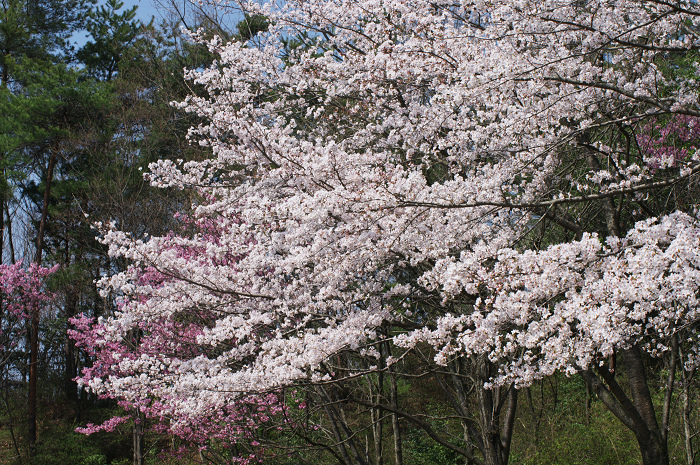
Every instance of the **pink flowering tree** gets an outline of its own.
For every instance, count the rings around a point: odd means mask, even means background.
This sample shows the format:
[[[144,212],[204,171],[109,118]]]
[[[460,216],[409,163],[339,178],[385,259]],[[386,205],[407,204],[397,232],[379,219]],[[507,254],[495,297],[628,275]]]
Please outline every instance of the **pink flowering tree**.
[[[18,344],[26,328],[25,322],[31,317],[32,312],[41,310],[51,302],[54,296],[46,290],[45,279],[59,267],[47,268],[39,267],[33,264],[28,269],[20,262],[12,265],[0,265],[0,371],[8,375],[11,370],[7,365],[9,359],[14,352],[19,349]]]
[[[133,421],[135,430],[141,434],[146,430],[146,422],[151,424],[150,430],[175,436],[194,446],[215,462],[248,464],[258,462],[271,452],[265,447],[267,431],[282,429],[287,420],[282,393],[270,391],[242,396],[233,392],[225,399],[200,399],[201,404],[195,410],[188,406],[193,390],[181,391],[179,366],[192,364],[206,366],[205,360],[218,358],[241,343],[235,335],[212,346],[203,340],[219,318],[228,312],[231,296],[220,292],[217,299],[205,301],[189,301],[178,269],[161,268],[156,264],[137,260],[127,271],[133,286],[121,289],[118,298],[119,314],[129,313],[133,307],[149,305],[167,295],[182,302],[167,315],[158,315],[139,321],[115,338],[108,318],[97,321],[82,315],[72,320],[75,330],[70,331],[71,336],[92,361],[91,366],[84,368],[78,382],[103,398],[115,399],[127,414],[114,417],[99,425],[90,424],[76,430],[86,434],[102,431],[113,431],[126,422]],[[235,267],[241,257],[234,253],[213,253],[197,243],[172,234],[156,239],[158,251],[187,262],[195,262],[204,267]],[[214,222],[208,219],[191,220],[183,215],[177,215],[184,227],[194,229],[212,245],[220,239],[232,224],[239,224],[238,220]],[[135,434],[135,453],[140,448]],[[157,373],[153,369],[153,363],[159,366]],[[141,383],[150,377],[148,386]],[[202,389],[192,386],[194,393]]]
[[[38,314],[46,309],[52,302],[55,296],[47,290],[46,283],[47,277],[58,269],[58,265],[51,268],[44,268],[33,264],[25,268],[21,262],[11,265],[0,265],[0,386],[5,392],[6,397],[12,385],[22,380],[21,374],[28,371],[26,364],[26,345],[25,332],[33,314]],[[7,425],[12,437],[15,450],[17,457],[21,455],[18,441],[14,434],[12,420]],[[7,412],[12,419],[12,412]],[[9,403],[4,404],[10,409]]]
[[[696,116],[682,115],[675,115],[665,124],[660,124],[657,120],[645,125],[636,139],[641,151],[645,156],[645,160],[648,166],[654,169],[673,168],[683,165],[685,160],[693,156],[700,144],[700,118]]]
[[[170,419],[201,417],[233,401],[303,383],[322,387],[380,372],[393,380],[405,357],[430,350],[429,364],[455,382],[445,386],[465,424],[462,445],[442,443],[471,462],[493,465],[507,463],[519,388],[555,373],[578,374],[638,440],[643,464],[668,464],[667,437],[673,376],[668,377],[666,403],[654,405],[645,371],[649,359],[665,357],[673,374],[679,361],[689,369],[697,364],[700,231],[696,206],[700,162],[694,137],[699,115],[696,62],[679,72],[659,66],[671,55],[691,54],[700,48],[700,10],[696,2],[505,0],[501,2],[347,1],[314,0],[244,4],[247,13],[268,17],[270,26],[251,43],[208,41],[209,49],[220,57],[210,69],[188,71],[187,77],[208,91],[208,97],[192,96],[178,105],[210,122],[190,130],[190,138],[212,148],[212,158],[202,162],[152,164],[149,176],[155,185],[201,190],[205,199],[192,207],[197,227],[188,234],[137,239],[109,228],[103,235],[112,255],[134,261],[131,269],[103,280],[104,287],[125,298],[119,313],[98,323],[99,345],[105,346],[168,328],[158,340],[168,345],[192,337],[197,350],[181,357],[159,348],[108,363],[120,369],[119,377],[87,372],[83,382],[96,393],[130,399],[166,399]],[[393,400],[364,403],[405,419],[412,418]],[[627,385],[624,389],[605,360],[620,353]],[[351,352],[369,363],[340,368],[335,360]],[[479,413],[472,415],[463,397],[475,391]],[[364,462],[360,452],[346,450],[339,461]],[[283,48],[289,37],[298,37],[300,47]],[[442,440],[424,424],[431,439]],[[189,323],[198,329],[187,337]]]

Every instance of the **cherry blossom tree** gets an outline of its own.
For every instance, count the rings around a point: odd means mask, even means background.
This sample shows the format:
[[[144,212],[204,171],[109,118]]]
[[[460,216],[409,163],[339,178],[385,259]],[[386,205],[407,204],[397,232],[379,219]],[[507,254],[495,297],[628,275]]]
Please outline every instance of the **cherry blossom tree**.
[[[199,415],[249,394],[270,392],[301,382],[323,385],[373,372],[386,373],[420,347],[432,347],[432,363],[457,379],[468,379],[478,390],[479,420],[465,420],[465,447],[452,447],[473,463],[506,464],[518,388],[558,372],[581,375],[614,415],[636,435],[644,464],[669,464],[667,448],[671,376],[659,425],[645,372],[647,360],[668,355],[674,373],[681,344],[686,368],[697,364],[700,227],[696,209],[700,160],[696,150],[699,115],[697,87],[700,9],[695,2],[516,0],[466,2],[305,0],[242,5],[248,14],[268,17],[270,27],[251,42],[207,41],[219,58],[210,68],[188,71],[187,77],[208,91],[208,97],[192,96],[178,105],[210,121],[190,130],[190,138],[212,149],[212,158],[202,162],[152,164],[148,177],[157,185],[200,190],[203,200],[193,207],[193,219],[209,223],[217,231],[138,239],[108,228],[103,235],[112,255],[132,260],[133,268],[104,280],[104,286],[125,298],[120,312],[100,323],[100,346],[119,342],[148,327],[202,319],[196,343],[202,350],[185,359],[157,352],[119,361],[121,375],[86,374],[85,383],[95,392],[126,398],[147,395],[168,400],[171,418]],[[333,357],[351,351],[375,362],[341,372],[332,368]],[[620,353],[628,386],[624,389],[604,360]],[[146,269],[168,277],[156,286],[143,280]],[[459,410],[461,381],[451,387]],[[396,405],[371,405],[402,415]],[[302,46],[284,48],[292,36]],[[388,341],[394,353],[376,349]]]

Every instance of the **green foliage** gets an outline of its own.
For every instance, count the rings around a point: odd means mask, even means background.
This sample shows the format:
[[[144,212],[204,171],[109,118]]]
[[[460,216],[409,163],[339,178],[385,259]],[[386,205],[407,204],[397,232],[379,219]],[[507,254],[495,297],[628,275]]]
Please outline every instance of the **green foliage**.
[[[245,14],[244,19],[238,23],[237,28],[238,33],[234,37],[241,42],[246,42],[252,39],[257,34],[266,32],[270,25],[268,18],[262,15],[251,15]]]
[[[86,121],[94,121],[110,110],[111,92],[109,88],[87,78],[84,72],[69,67],[64,64],[54,64],[48,61],[22,60],[17,64],[15,78],[22,86],[18,91],[12,92],[8,89],[1,89],[0,110],[6,117],[0,120],[0,151],[6,153],[31,150],[44,151],[52,143],[62,139],[66,140],[79,134]]]
[[[87,17],[86,29],[90,34],[92,39],[87,42],[76,54],[77,59],[84,64],[90,74],[98,79],[111,81],[119,69],[121,61],[128,49],[132,46],[139,36],[143,27],[140,21],[136,19],[137,5],[120,13],[116,13],[124,6],[123,2],[116,0],[107,0],[106,4],[97,9],[90,11]]]
[[[516,433],[514,437],[511,463],[520,463],[528,465],[614,465],[635,465],[641,462],[636,441],[632,433],[619,422],[605,407],[602,403],[593,398],[588,416],[586,412],[586,387],[579,377],[568,378],[560,375],[526,389],[521,393]]]
[[[598,465],[602,464],[635,465],[640,463],[639,451],[635,440],[628,431],[618,425],[617,420],[598,404],[590,425],[582,424],[574,418],[568,418],[568,422],[551,431],[552,437],[540,443],[522,463],[530,465],[540,464],[565,465]]]
[[[68,464],[83,465],[108,465],[107,458],[101,450],[101,444],[96,440],[77,433],[59,429],[43,435],[41,441],[38,445],[36,456],[29,461],[29,465],[64,465]]]
[[[4,0],[0,5],[0,66],[2,69],[3,87],[7,82],[13,71],[13,65],[19,58],[64,60],[69,59],[71,51],[68,40],[71,35],[81,24],[86,8],[94,0],[44,0],[40,1],[26,0]]]
[[[414,428],[408,428],[404,445],[405,449],[406,462],[415,465],[456,465],[464,463],[464,459],[450,449],[437,443],[433,440],[429,438],[421,431]]]

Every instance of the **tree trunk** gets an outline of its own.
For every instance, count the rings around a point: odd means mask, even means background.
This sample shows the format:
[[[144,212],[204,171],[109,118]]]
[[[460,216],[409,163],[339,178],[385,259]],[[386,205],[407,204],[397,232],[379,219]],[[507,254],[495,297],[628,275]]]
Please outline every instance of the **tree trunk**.
[[[6,173],[4,168],[2,168],[2,177],[0,180],[0,264],[3,264],[4,254],[4,241],[5,229],[4,216],[5,206],[7,202],[6,195]],[[3,65],[2,68],[0,80],[0,88],[4,90],[5,88],[6,90],[9,77],[8,73],[7,66]],[[0,154],[0,167],[3,163],[3,154]],[[9,207],[8,209],[8,220],[9,218]]]
[[[596,367],[601,379],[589,370],[584,370],[580,373],[598,397],[617,418],[634,433],[637,440],[644,465],[669,465],[669,460],[666,442],[658,427],[655,414],[654,408],[648,388],[641,352],[637,347],[633,347],[623,352],[624,365],[629,383],[629,389],[632,395],[632,400],[628,397],[605,365]]]
[[[28,400],[28,440],[31,455],[35,454],[37,435],[37,390],[38,370],[37,372],[38,352],[39,308],[32,309],[31,324],[30,349],[29,389]],[[45,190],[43,198],[43,202],[42,211],[37,238],[37,246],[35,262],[39,267],[42,263],[42,259],[44,243],[44,236],[48,215],[48,207],[53,173],[57,158],[57,148],[52,147],[49,160]]]
[[[693,437],[691,426],[691,420],[690,416],[692,408],[692,405],[690,401],[690,392],[689,386],[684,384],[682,393],[683,411],[684,441],[685,449],[686,453],[687,465],[695,465],[695,461],[692,441]]]
[[[137,411],[135,416],[134,423],[132,441],[133,439],[133,465],[144,465],[145,461],[145,436],[144,432],[145,428],[145,415]]]
[[[0,265],[4,263],[4,247],[5,225],[5,205],[6,201],[5,196],[5,174],[3,169],[2,171],[2,177],[0,180]],[[0,165],[2,162],[2,157],[0,154]]]
[[[78,396],[77,384],[74,380],[77,376],[77,366],[75,358],[75,341],[66,333],[64,347],[65,364],[64,379],[64,388],[67,401],[73,406],[77,402]],[[71,286],[67,291],[65,309],[67,321],[76,315],[77,311],[77,307],[78,295],[76,290]],[[67,329],[71,326],[67,323]]]
[[[492,389],[484,389],[483,384],[491,378],[492,364],[483,356],[477,360],[477,380],[476,393],[482,441],[480,442],[484,465],[506,465],[508,462],[517,405],[517,391],[512,387],[496,387]],[[505,411],[501,410],[505,404]],[[503,389],[507,389],[504,394]],[[506,398],[502,400],[502,395]]]
[[[659,428],[656,417],[655,411],[648,386],[642,355],[638,347],[635,346],[624,351],[625,362],[632,399],[636,408],[647,427],[648,431],[643,431],[640,427],[639,431],[635,431],[642,455],[643,463],[647,465],[669,465],[669,460],[666,441]]]
[[[695,435],[692,430],[692,425],[691,414],[693,406],[691,399],[690,386],[696,370],[693,366],[690,370],[686,370],[681,361],[681,366],[680,372],[682,379],[682,390],[681,394],[682,402],[682,411],[684,435],[684,443],[686,454],[687,465],[695,465],[695,455],[693,445],[693,438]],[[677,351],[679,359],[682,361],[684,359],[683,350],[679,345]]]
[[[514,386],[511,386],[506,393],[507,398],[506,403],[506,410],[502,414],[501,437],[500,435],[501,447],[502,464],[507,464],[509,460],[510,449],[517,409],[518,393]]]
[[[377,408],[371,408],[370,413],[371,417],[375,463],[377,465],[383,465],[383,449],[382,445],[383,433],[383,412]],[[384,379],[384,371],[379,371],[377,375],[377,382],[376,393],[372,393],[372,384],[371,377],[369,381],[371,402],[375,404],[381,404],[382,402]],[[383,368],[380,361],[380,368]]]
[[[9,262],[12,266],[16,263],[16,257],[13,238],[12,225],[12,219],[10,213],[9,203],[5,200],[5,205],[7,217],[5,225],[7,232],[7,242],[9,250]]]
[[[402,442],[398,414],[391,412],[391,420],[394,444],[395,460],[395,465],[403,465],[403,457]],[[391,408],[398,411],[398,393],[396,375],[392,367],[388,365],[387,369],[390,383],[390,394],[389,399]],[[391,349],[387,341],[385,344],[385,352],[384,356],[386,360],[391,354]]]

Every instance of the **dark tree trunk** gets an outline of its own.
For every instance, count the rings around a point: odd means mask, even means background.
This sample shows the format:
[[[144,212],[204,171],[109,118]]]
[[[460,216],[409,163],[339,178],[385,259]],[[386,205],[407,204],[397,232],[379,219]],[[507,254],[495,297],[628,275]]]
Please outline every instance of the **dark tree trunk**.
[[[13,266],[16,262],[16,257],[13,238],[12,225],[12,220],[10,214],[9,203],[5,200],[5,206],[6,210],[7,218],[5,225],[7,232],[7,243],[9,250],[9,263]]]
[[[646,431],[642,428],[635,432],[640,447],[644,465],[669,465],[669,460],[666,441],[659,428],[654,407],[648,385],[641,351],[636,346],[624,351],[625,362],[631,394],[635,406],[646,426]]]
[[[0,180],[0,264],[3,264],[4,254],[4,245],[5,225],[4,218],[5,204],[7,203],[5,186],[6,182],[6,174],[4,169],[1,170],[2,177]],[[9,78],[7,66],[2,66],[0,81],[0,86],[3,90],[7,88],[7,83]],[[5,154],[0,154],[0,164],[2,164],[2,159]]]
[[[28,441],[31,455],[35,452],[37,436],[37,387],[38,373],[37,369],[38,355],[39,308],[33,308],[31,318],[30,355],[29,386],[28,403]],[[50,155],[47,173],[46,184],[44,193],[42,211],[37,238],[37,245],[35,262],[39,267],[42,263],[42,259],[44,243],[44,236],[48,215],[48,207],[53,173],[57,158],[57,149],[52,147]]]
[[[383,412],[378,408],[372,407],[370,411],[372,426],[375,465],[384,465],[382,441],[383,439]],[[377,375],[377,384],[375,393],[372,392],[373,388],[371,378],[369,378],[370,396],[371,402],[375,404],[380,404],[383,402],[384,382],[383,358],[380,358],[380,370]],[[380,343],[379,351],[383,350]]]
[[[391,420],[393,436],[395,457],[395,465],[403,465],[403,451],[401,433],[398,414],[391,412]],[[396,374],[391,366],[388,366],[387,369],[389,377],[390,386],[389,399],[391,408],[398,411],[398,390]],[[385,359],[391,355],[391,349],[388,342],[385,345]]]
[[[77,366],[75,358],[75,342],[66,333],[64,347],[65,362],[64,381],[64,387],[67,401],[73,406],[77,401],[77,384],[74,380],[77,376]],[[65,312],[68,321],[77,314],[77,307],[78,295],[75,289],[69,288],[66,300]]]
[[[641,352],[638,347],[633,347],[622,352],[625,369],[629,384],[630,399],[605,365],[597,367],[600,378],[588,370],[583,370],[581,374],[591,388],[611,412],[626,426],[633,432],[637,440],[644,465],[669,465],[667,443],[658,426],[654,408],[648,386]]]
[[[145,417],[142,413],[137,411],[135,415],[132,441],[133,439],[133,465],[144,465],[145,461]]]
[[[493,364],[484,357],[479,357],[478,361],[476,394],[479,413],[479,418],[482,441],[481,447],[485,465],[504,465],[508,463],[516,410],[517,406],[517,391],[512,387],[501,386],[490,389],[484,389],[483,384],[492,377]]]

